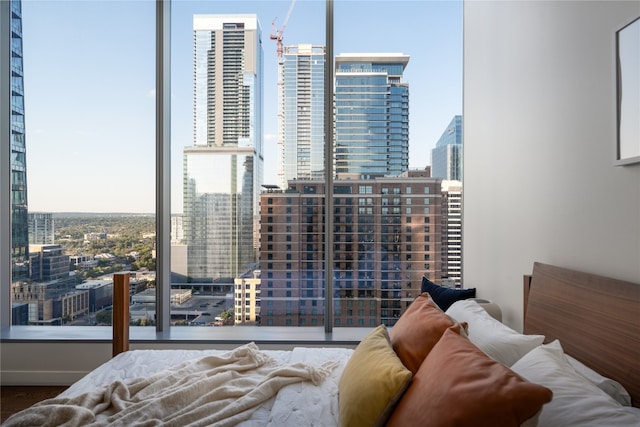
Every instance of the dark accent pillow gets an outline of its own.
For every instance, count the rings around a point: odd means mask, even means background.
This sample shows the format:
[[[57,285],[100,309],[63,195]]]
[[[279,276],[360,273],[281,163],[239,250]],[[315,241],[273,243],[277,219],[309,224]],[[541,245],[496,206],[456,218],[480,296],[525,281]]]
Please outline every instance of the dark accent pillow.
[[[453,303],[457,301],[476,297],[476,288],[462,289],[449,288],[438,285],[432,282],[425,277],[422,278],[421,293],[428,292],[435,303],[445,312]]]

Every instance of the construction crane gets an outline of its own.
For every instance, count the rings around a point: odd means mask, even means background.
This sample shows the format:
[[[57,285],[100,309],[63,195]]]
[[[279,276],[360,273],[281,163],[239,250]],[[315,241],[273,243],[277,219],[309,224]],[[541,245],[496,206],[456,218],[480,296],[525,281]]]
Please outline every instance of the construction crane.
[[[284,69],[283,46],[283,34],[295,4],[297,0],[292,0],[289,9],[280,29],[276,29],[275,20],[272,23],[272,31],[269,39],[277,41],[277,52],[278,74],[277,88],[278,96],[278,113],[277,111],[278,127],[277,145],[278,153],[278,166],[277,173],[279,184],[282,188],[286,188],[287,183],[285,179],[284,164],[284,113],[284,92],[283,88],[284,84]]]
[[[285,18],[279,30],[275,27],[275,19],[272,23],[272,31],[270,35],[270,40],[276,40],[277,44],[277,53],[278,61],[282,60],[283,48],[282,40],[283,36],[283,33],[286,27],[288,21],[290,17],[295,4],[297,0],[292,0],[289,9]]]

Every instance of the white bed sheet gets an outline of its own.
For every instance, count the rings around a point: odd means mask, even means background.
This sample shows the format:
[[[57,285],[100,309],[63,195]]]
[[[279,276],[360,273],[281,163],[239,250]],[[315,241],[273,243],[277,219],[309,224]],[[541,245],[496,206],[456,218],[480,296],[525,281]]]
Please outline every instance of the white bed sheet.
[[[296,383],[285,387],[273,398],[266,402],[253,413],[250,419],[240,425],[246,427],[271,426],[339,426],[339,415],[337,394],[339,379],[345,365],[354,350],[345,348],[328,348],[296,347],[292,351],[272,350],[261,350],[281,364],[303,362],[317,367],[328,361],[340,362],[330,375],[318,387],[309,382]],[[120,380],[125,381],[148,376],[178,365],[189,360],[195,360],[210,355],[221,355],[230,350],[132,350],[120,354],[97,368],[65,390],[59,397],[73,397]]]
[[[349,358],[355,350],[344,348],[319,348],[297,347],[291,352],[289,362],[294,363],[300,362],[318,367],[328,361],[339,361],[338,365],[324,381],[317,386],[314,386],[308,382],[289,385],[279,391],[272,408],[268,425],[272,427],[281,426],[339,426],[338,387],[340,377]]]

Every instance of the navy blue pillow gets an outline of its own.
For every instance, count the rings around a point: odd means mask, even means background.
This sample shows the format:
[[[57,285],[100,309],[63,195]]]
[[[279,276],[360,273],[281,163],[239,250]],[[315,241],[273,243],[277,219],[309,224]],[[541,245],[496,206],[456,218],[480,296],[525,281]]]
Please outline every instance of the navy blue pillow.
[[[435,303],[445,312],[453,303],[457,301],[476,297],[476,288],[461,289],[455,288],[449,288],[438,285],[432,282],[425,277],[422,278],[421,292],[428,292]]]

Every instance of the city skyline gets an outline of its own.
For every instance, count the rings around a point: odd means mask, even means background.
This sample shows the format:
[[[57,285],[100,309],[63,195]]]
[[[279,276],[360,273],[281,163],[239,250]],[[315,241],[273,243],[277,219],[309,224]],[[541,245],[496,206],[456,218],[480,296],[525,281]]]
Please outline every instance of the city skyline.
[[[24,1],[23,12],[25,47],[25,77],[29,210],[49,212],[153,212],[155,188],[154,93],[154,43],[155,3],[150,1],[128,2],[54,2]],[[334,8],[335,53],[364,52],[401,52],[412,57],[405,79],[411,84],[410,151],[409,168],[422,168],[429,164],[429,153],[452,116],[460,113],[462,108],[462,2],[387,2],[337,1]],[[261,23],[264,54],[264,111],[265,183],[277,183],[276,44],[268,39],[272,20],[279,26],[291,2],[230,2],[212,3],[180,1],[174,3],[172,13],[172,213],[182,212],[182,149],[192,144],[193,132],[192,44],[193,38],[191,23],[194,13],[256,13]],[[324,44],[324,2],[298,0],[283,36],[285,46],[300,43]],[[416,27],[423,31],[419,38],[415,36]]]

